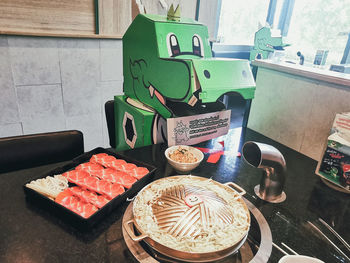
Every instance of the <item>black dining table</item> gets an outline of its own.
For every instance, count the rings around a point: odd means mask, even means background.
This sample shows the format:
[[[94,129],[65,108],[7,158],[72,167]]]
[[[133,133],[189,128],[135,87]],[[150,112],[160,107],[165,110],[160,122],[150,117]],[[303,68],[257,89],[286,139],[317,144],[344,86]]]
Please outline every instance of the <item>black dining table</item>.
[[[210,154],[206,153],[203,162],[190,174],[213,179],[221,183],[234,182],[243,188],[246,192],[244,197],[258,209],[267,221],[271,231],[273,243],[286,250],[281,244],[285,244],[299,254],[318,258],[326,262],[348,262],[330,242],[325,239],[311,227],[308,221],[319,227],[337,247],[350,257],[350,253],[342,243],[319,222],[320,217],[334,228],[346,241],[350,241],[350,223],[349,194],[338,191],[325,184],[315,173],[317,162],[302,154],[247,128],[236,128],[230,130],[228,134],[202,143],[196,146],[210,149],[218,147],[223,142],[225,152],[216,163],[207,162]],[[36,179],[53,169],[62,166],[68,162],[63,162],[0,174],[0,262],[134,262],[138,261],[130,251],[123,236],[122,225],[123,216],[131,201],[129,199],[121,204],[102,220],[89,229],[83,231],[76,228],[26,197],[22,185],[31,180]],[[284,191],[287,197],[283,203],[270,203],[260,199],[254,194],[254,187],[259,184],[263,171],[248,165],[240,155],[243,144],[248,141],[262,142],[276,147],[283,155],[287,164],[287,173]],[[151,180],[178,174],[168,163],[164,155],[167,144],[157,144],[120,152],[121,155],[152,165],[157,168]],[[284,254],[273,246],[267,262],[277,262]],[[258,248],[259,244],[254,245]]]

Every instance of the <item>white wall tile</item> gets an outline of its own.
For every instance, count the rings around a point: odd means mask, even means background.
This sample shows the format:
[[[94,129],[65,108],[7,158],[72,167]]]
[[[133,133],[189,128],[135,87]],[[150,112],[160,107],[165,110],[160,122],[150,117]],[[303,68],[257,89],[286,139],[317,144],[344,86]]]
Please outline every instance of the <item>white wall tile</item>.
[[[49,132],[61,131],[66,130],[65,122],[65,118],[60,116],[54,116],[50,117],[47,117],[39,118],[28,120],[24,120],[22,121],[23,129],[23,133],[26,134],[31,134]]]
[[[62,95],[61,87],[58,83],[54,85],[26,86],[21,86],[17,87],[17,93],[21,119],[24,120],[28,120],[45,117],[60,116],[64,116],[63,110]]]
[[[120,79],[119,81],[112,81],[104,82],[100,82],[101,96],[101,100],[103,104],[103,106],[105,102],[109,100],[113,100],[115,95],[123,95],[123,83]]]
[[[21,135],[23,134],[22,127],[21,123],[11,123],[13,124],[8,124],[0,125],[0,138],[3,137],[7,137]]]
[[[19,121],[19,117],[15,90],[13,82],[9,52],[8,47],[8,41],[6,36],[0,36],[0,95],[0,124],[14,123]]]
[[[51,131],[64,130],[65,126],[63,106],[61,85],[54,85],[25,86],[17,86],[17,93],[20,116],[23,126],[23,130],[25,134],[32,133],[46,132]]]
[[[109,147],[109,142],[104,109],[104,103],[108,100],[113,100],[114,95],[123,95],[122,86],[122,40],[108,40],[30,37],[12,36],[0,36],[0,137],[72,129],[78,129],[84,133],[85,145],[87,150],[100,146]]]
[[[291,75],[285,74],[276,71],[266,70],[260,67],[257,80],[255,96],[253,100],[248,123],[248,127],[300,152],[301,145],[303,141],[304,135],[303,127],[305,127],[309,121],[307,117],[311,110],[311,97],[305,94],[312,94],[317,87],[317,84],[300,80],[295,78]]]
[[[347,88],[343,88],[334,86],[330,87],[320,83],[316,88],[311,100],[312,107],[309,115],[306,119],[310,120],[304,128],[304,139],[301,148],[301,152],[316,160],[320,160],[323,155],[323,148],[330,133],[330,130],[336,114],[344,112],[350,112],[350,92]]]
[[[122,81],[110,81],[108,82],[102,82],[100,83],[101,91],[101,102],[103,106],[102,121],[103,141],[103,146],[106,147],[110,147],[109,140],[109,138],[107,124],[104,107],[105,102],[109,101],[110,100],[114,100],[114,96],[117,95],[123,95],[122,86],[123,85]]]
[[[75,129],[79,130],[83,132],[84,140],[84,151],[88,151],[97,147],[103,147],[102,123],[101,114],[87,114],[89,115],[84,115],[68,117],[66,119],[66,123],[67,129]]]
[[[106,115],[102,116],[102,130],[103,142],[102,146],[106,148],[107,148],[111,147],[109,141],[109,135],[107,126],[107,122],[105,116]]]
[[[61,83],[57,45],[57,40],[52,38],[29,37],[13,36],[8,36],[14,80],[15,85],[27,85],[48,84]]]
[[[122,80],[123,76],[123,69],[122,40],[100,40],[101,63],[101,80],[103,81],[118,80]]]
[[[97,112],[101,112],[99,84],[100,79],[99,54],[99,41],[91,39],[63,39],[65,40],[58,40],[60,64],[61,68],[62,82],[64,105],[65,114],[70,117],[73,116],[89,114],[96,114]]]
[[[309,79],[262,68],[259,68],[257,80],[257,86],[255,96],[253,100],[248,123],[248,127],[287,146],[296,150],[316,160],[320,160],[323,153],[324,146],[328,136],[336,113],[345,112],[350,112],[350,92],[348,88],[327,83],[320,83]]]

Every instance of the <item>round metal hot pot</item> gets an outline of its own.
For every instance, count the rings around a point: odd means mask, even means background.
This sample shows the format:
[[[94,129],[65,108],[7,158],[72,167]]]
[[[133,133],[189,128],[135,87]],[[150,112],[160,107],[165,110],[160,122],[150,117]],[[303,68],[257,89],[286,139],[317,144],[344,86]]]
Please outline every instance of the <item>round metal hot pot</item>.
[[[246,240],[249,231],[250,219],[250,214],[248,209],[242,198],[245,193],[243,189],[231,182],[223,184],[206,178],[194,176],[173,176],[160,179],[149,184],[140,191],[134,200],[133,205],[133,218],[123,223],[124,228],[132,240],[137,242],[142,240],[148,244],[151,248],[168,257],[183,261],[192,262],[208,262],[221,259],[237,252]],[[210,183],[220,187],[222,190],[234,195],[246,214],[247,226],[241,235],[238,241],[222,249],[208,252],[188,252],[172,248],[157,241],[141,227],[137,221],[142,219],[136,214],[140,207],[134,207],[141,203],[137,199],[142,197],[144,191],[149,191],[153,184],[158,184],[167,183],[169,179],[174,180],[180,179],[184,177],[190,178],[192,186],[180,184],[167,188],[161,194],[155,195],[158,201],[153,203],[152,208],[153,215],[156,219],[156,224],[168,234],[177,235],[200,235],[195,226],[194,222],[201,219],[201,224],[210,224],[210,220],[215,217],[215,221],[220,219],[223,223],[229,224],[231,219],[224,205],[227,204],[221,197],[216,196],[215,192],[203,190],[203,187],[197,188],[196,182],[210,181]],[[178,215],[183,222],[174,222],[175,226],[169,226],[169,222]],[[232,187],[236,187],[240,192],[235,191]],[[163,204],[159,208],[158,204]],[[165,210],[164,205],[168,205]],[[196,213],[196,209],[201,211]],[[137,230],[135,234],[134,226]],[[184,210],[180,210],[183,206]],[[184,214],[186,215],[184,221]],[[172,204],[175,204],[173,208]],[[214,215],[212,210],[214,209]]]

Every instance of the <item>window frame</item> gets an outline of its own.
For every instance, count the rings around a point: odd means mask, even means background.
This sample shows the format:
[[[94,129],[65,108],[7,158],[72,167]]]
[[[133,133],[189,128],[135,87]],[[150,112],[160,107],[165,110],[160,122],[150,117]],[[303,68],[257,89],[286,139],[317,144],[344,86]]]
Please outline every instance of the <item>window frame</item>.
[[[350,32],[348,32],[348,38],[347,43],[344,50],[343,56],[341,60],[340,64],[350,64]]]
[[[213,57],[239,58],[249,58],[250,51],[253,47],[253,45],[232,45],[220,43],[212,43],[213,51]],[[279,18],[277,29],[280,30],[283,37],[287,36],[291,19],[293,12],[294,8],[295,0],[283,0],[281,12]],[[274,19],[276,12],[277,0],[270,0],[267,14],[266,18],[266,22],[270,25],[274,25]],[[350,32],[348,32],[348,40],[344,50],[343,56],[339,64],[350,64]],[[215,32],[215,41],[218,37],[218,32],[222,1],[222,0],[218,0],[218,7],[216,19]],[[199,0],[197,0],[197,6],[199,6]]]
[[[212,44],[212,48],[213,56],[216,57],[234,58],[249,59],[250,54],[250,50],[252,49],[254,45],[240,45],[226,44],[214,42]],[[266,22],[268,22],[271,26],[273,23],[276,10],[277,0],[270,0],[267,14],[266,18]],[[214,40],[218,39],[218,33],[219,23],[221,12],[222,0],[218,0],[218,6],[217,10],[215,30],[214,35]],[[197,8],[199,5],[199,0],[197,0]],[[288,1],[290,0],[283,0]],[[285,23],[282,24],[285,25]],[[288,25],[289,27],[289,22]]]

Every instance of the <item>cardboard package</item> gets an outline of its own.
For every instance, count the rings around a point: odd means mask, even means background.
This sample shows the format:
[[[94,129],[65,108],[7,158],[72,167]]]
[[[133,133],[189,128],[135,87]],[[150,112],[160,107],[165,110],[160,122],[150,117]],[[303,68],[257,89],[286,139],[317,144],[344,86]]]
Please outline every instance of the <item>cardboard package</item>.
[[[133,149],[142,146],[166,142],[170,145],[177,144],[193,144],[219,136],[227,133],[230,119],[225,105],[218,99],[225,94],[237,93],[247,100],[253,99],[255,90],[255,83],[248,60],[218,59],[212,56],[207,27],[200,23],[191,19],[181,17],[171,8],[167,16],[140,14],[135,18],[123,37],[123,88],[124,96],[115,96],[116,136],[117,150]],[[202,121],[195,124],[196,119]]]
[[[131,148],[135,148],[143,146],[152,144],[151,132],[145,132],[152,129],[153,121],[155,117],[155,113],[152,109],[147,107],[139,102],[131,99],[124,95],[114,97],[115,105],[115,125],[119,132],[116,133],[116,148],[119,150],[126,150]],[[141,124],[143,125],[136,125]]]
[[[327,143],[324,154],[316,169],[316,174],[329,181],[347,190],[350,190],[350,112],[346,113],[341,113],[336,115],[333,125],[331,129],[331,133],[328,138]]]
[[[156,143],[161,143],[167,141],[169,146],[180,144],[190,145],[226,134],[229,131],[231,111],[227,110],[194,115],[190,116],[164,119],[159,116],[152,108],[148,107],[140,102],[123,95],[119,96],[115,96],[115,121],[116,125],[122,132],[116,132],[116,148],[119,150],[126,150],[131,148],[135,148]],[[154,130],[160,130],[160,132],[148,132]]]

